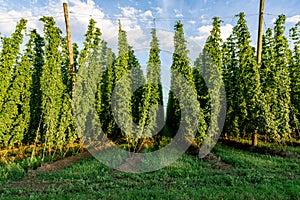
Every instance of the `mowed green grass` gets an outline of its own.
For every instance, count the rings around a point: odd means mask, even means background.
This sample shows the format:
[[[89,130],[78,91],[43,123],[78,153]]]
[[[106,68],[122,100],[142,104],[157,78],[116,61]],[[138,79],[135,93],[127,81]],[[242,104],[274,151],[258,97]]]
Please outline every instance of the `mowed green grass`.
[[[299,161],[296,157],[292,158],[285,158],[256,153],[240,150],[224,145],[218,144],[212,151],[225,162],[233,166],[235,168],[224,170],[220,169],[192,156],[184,155],[172,165],[160,170],[154,172],[141,174],[119,173],[112,173],[112,169],[108,168],[92,157],[87,158],[62,170],[52,173],[43,173],[39,174],[33,179],[34,187],[18,188],[10,186],[11,181],[0,185],[0,199],[100,199],[211,199],[300,199],[300,170]],[[22,179],[26,180],[26,176]]]

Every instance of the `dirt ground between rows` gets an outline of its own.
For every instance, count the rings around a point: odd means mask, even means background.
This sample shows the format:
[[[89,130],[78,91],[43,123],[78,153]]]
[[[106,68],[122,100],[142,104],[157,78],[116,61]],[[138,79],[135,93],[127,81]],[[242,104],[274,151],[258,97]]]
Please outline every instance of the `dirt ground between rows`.
[[[28,172],[28,176],[24,178],[25,179],[13,183],[5,187],[10,188],[19,188],[21,189],[30,188],[30,190],[36,190],[46,188],[51,186],[53,187],[57,187],[62,184],[64,183],[62,182],[52,182],[46,181],[42,182],[38,180],[35,178],[37,174],[43,172],[50,173],[54,173],[80,161],[80,160],[88,157],[92,155],[87,151],[86,151],[74,156],[68,157],[61,160],[56,161],[52,163],[43,165],[35,170],[32,170]],[[203,161],[207,162],[212,165],[212,168],[219,170],[232,169],[234,168],[230,165],[221,161],[221,159],[214,154],[213,153],[209,153],[204,159],[203,157]],[[125,169],[127,165],[132,165],[132,164],[129,158],[127,162],[126,160],[123,164],[122,168]],[[114,170],[110,173],[114,174],[117,173],[123,173],[117,170]]]
[[[83,159],[88,157],[92,155],[87,151],[82,152],[77,155],[68,157],[54,162],[53,163],[45,164],[35,170],[32,170],[28,171],[28,176],[23,179],[25,180],[18,181],[7,186],[10,188],[25,188],[38,189],[45,188],[51,185],[52,186],[57,186],[63,183],[58,182],[53,183],[49,182],[40,182],[36,180],[35,176],[39,173],[43,172],[50,173],[54,173],[67,167],[78,162],[82,159]]]
[[[91,155],[88,151],[84,151],[77,155],[65,158],[54,162],[49,164],[45,164],[35,170],[28,171],[28,176],[22,180],[11,184],[5,187],[12,188],[29,188],[32,190],[40,189],[52,186],[56,187],[64,183],[61,182],[41,182],[35,178],[37,174],[43,172],[50,173],[54,173],[80,161],[80,160],[91,156]],[[286,158],[290,158],[292,154],[291,152],[278,151],[268,150],[270,149],[256,147],[254,148],[248,145],[241,144],[233,141],[223,141],[221,142],[227,145],[232,146],[236,148],[259,153],[263,154],[267,154],[280,156]],[[222,161],[220,157],[216,156],[213,152],[208,154],[202,160],[210,164],[213,170],[231,170],[235,168],[231,165]],[[140,164],[141,161],[137,163],[137,161],[132,162],[129,157],[122,165],[121,169],[127,169],[125,168],[131,169],[133,164]],[[190,148],[187,153],[192,156],[197,156],[197,150]],[[112,170],[111,174],[123,173],[117,170]],[[293,156],[300,158],[299,154]]]

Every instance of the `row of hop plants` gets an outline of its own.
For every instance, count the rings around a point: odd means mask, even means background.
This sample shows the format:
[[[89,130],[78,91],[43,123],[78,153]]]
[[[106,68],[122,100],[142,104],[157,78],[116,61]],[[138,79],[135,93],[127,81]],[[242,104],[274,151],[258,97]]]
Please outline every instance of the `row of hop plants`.
[[[213,27],[210,35],[207,39],[203,50],[199,55],[194,64],[194,77],[201,107],[204,113],[204,118],[207,125],[212,119],[212,108],[218,107],[218,102],[212,101],[211,96],[215,94],[208,90],[209,81],[204,81],[203,77],[209,76],[210,77],[221,76],[225,85],[227,107],[225,123],[223,130],[223,136],[238,139],[253,139],[254,144],[257,137],[262,140],[269,142],[284,144],[288,141],[292,141],[299,140],[300,136],[298,128],[299,118],[299,84],[300,78],[299,73],[300,61],[299,51],[300,33],[299,28],[300,22],[296,23],[287,33],[285,26],[286,17],[283,15],[279,15],[274,24],[274,28],[268,28],[263,36],[262,60],[261,65],[257,64],[255,48],[251,46],[251,36],[247,26],[244,13],[240,13],[235,16],[239,19],[233,29],[232,33],[226,41],[222,41],[221,37],[220,24],[223,22],[217,17],[213,19]],[[213,65],[220,72],[214,76],[207,66]]]
[[[51,152],[62,151],[64,146],[84,140],[83,134],[88,123],[94,124],[87,117],[90,106],[95,107],[96,119],[106,136],[117,144],[137,152],[157,145],[163,136],[174,137],[182,122],[186,125],[186,137],[193,136],[193,125],[197,120],[196,146],[200,145],[208,131],[214,133],[221,132],[225,135],[235,138],[250,138],[254,135],[258,135],[260,139],[282,143],[294,139],[299,139],[298,124],[300,117],[300,99],[299,46],[300,42],[299,23],[289,30],[290,45],[285,30],[285,15],[278,16],[273,28],[266,31],[263,38],[263,53],[261,66],[256,63],[255,50],[251,45],[251,36],[248,29],[244,13],[240,13],[232,33],[226,41],[221,40],[221,20],[217,17],[213,18],[213,27],[199,56],[192,65],[188,55],[188,50],[182,23],[177,21],[174,26],[174,51],[172,59],[171,87],[168,102],[163,102],[163,93],[161,83],[161,68],[159,41],[156,35],[156,30],[152,29],[152,38],[146,75],[145,77],[134,51],[127,41],[127,34],[119,21],[118,44],[118,53],[116,54],[109,48],[107,42],[101,38],[102,33],[92,18],[89,23],[82,49],[78,50],[78,45],[74,43],[73,48],[76,73],[76,86],[78,92],[73,93],[66,39],[52,17],[44,17],[40,19],[44,24],[44,32],[42,37],[36,30],[27,31],[27,20],[21,19],[10,37],[1,37],[0,62],[0,134],[1,150],[23,145],[38,144],[43,146],[45,151]],[[192,101],[191,94],[177,87],[183,84],[176,74],[178,72],[183,76],[198,97]],[[219,101],[224,94],[222,90],[222,80],[226,91],[226,117],[224,127],[214,126],[222,123],[221,111],[223,102]],[[181,104],[173,91],[179,90],[182,102],[189,101],[190,105]],[[167,105],[166,116],[155,105]],[[184,109],[194,111],[196,115],[186,115],[182,113]],[[166,123],[162,131],[158,125],[166,118]],[[79,107],[72,107],[75,96]],[[122,128],[116,122],[123,122]],[[189,116],[198,116],[194,120]],[[89,97],[89,101],[81,97]],[[82,114],[74,116],[74,112]]]

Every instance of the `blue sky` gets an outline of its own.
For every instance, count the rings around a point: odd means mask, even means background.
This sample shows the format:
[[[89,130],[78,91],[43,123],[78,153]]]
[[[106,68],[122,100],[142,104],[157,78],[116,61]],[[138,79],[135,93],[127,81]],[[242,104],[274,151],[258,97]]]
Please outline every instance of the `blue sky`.
[[[0,0],[1,5],[0,10],[0,33],[5,36],[9,36],[13,31],[18,20],[23,17],[29,20],[28,25],[29,29],[36,28],[41,34],[43,25],[38,19],[45,15],[54,17],[61,30],[65,32],[63,9],[62,4],[66,1],[69,5],[72,39],[80,45],[82,44],[89,19],[91,18],[95,19],[103,34],[102,36],[116,52],[117,36],[117,22],[119,18],[122,22],[123,28],[127,31],[129,44],[134,48],[143,68],[145,68],[149,50],[150,38],[150,28],[156,27],[160,42],[162,66],[162,79],[167,91],[169,83],[169,68],[171,64],[171,60],[173,48],[173,25],[177,20],[181,20],[184,24],[185,34],[189,44],[191,63],[192,63],[200,51],[211,29],[211,24],[213,16],[218,16],[224,21],[221,28],[222,36],[224,40],[230,35],[231,31],[237,20],[234,16],[240,12],[245,12],[248,26],[252,36],[252,45],[255,46],[257,35],[259,0],[158,0],[154,1],[146,0],[142,1],[126,0],[48,0],[41,1],[37,0]],[[300,0],[265,0],[265,13],[264,30],[273,26],[274,19],[280,14],[284,14],[288,17],[286,25],[287,29],[300,20]]]
[[[173,46],[172,42],[173,26],[175,21],[180,20],[184,23],[186,37],[190,44],[191,54],[191,59],[194,60],[205,40],[211,28],[211,21],[212,17],[217,16],[223,20],[222,29],[222,35],[223,39],[228,37],[237,19],[233,16],[241,12],[245,12],[247,17],[248,25],[252,35],[252,45],[256,44],[259,0],[160,0],[152,1],[148,0],[142,1],[126,0],[70,0],[66,1],[54,0],[47,0],[43,1],[35,0],[0,0],[1,5],[0,12],[0,32],[4,35],[9,35],[14,29],[16,22],[22,17],[29,19],[29,28],[36,28],[42,33],[42,23],[37,20],[44,15],[51,15],[55,18],[59,27],[64,31],[64,21],[62,7],[62,2],[68,2],[69,6],[72,36],[74,41],[81,43],[85,32],[88,21],[91,17],[98,21],[98,25],[101,29],[103,34],[103,38],[109,41],[111,46],[115,48],[116,40],[117,20],[121,19],[124,29],[128,31],[128,39],[130,44],[136,49],[145,48],[149,46],[149,29],[154,27],[153,19],[155,19],[155,26],[158,30],[161,47],[168,51],[172,51]],[[287,15],[287,27],[291,26],[300,20],[300,4],[299,0],[265,0],[265,17],[264,28],[273,27],[274,18],[281,13]]]

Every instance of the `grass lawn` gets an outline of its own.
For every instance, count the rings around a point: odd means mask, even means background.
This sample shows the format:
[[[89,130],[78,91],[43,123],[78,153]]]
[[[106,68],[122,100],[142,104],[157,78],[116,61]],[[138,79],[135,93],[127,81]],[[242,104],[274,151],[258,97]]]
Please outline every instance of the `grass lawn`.
[[[20,180],[16,182],[9,180],[0,184],[0,199],[101,199],[300,199],[300,165],[299,158],[295,157],[286,158],[265,154],[261,154],[233,148],[219,143],[213,150],[214,154],[218,157],[225,163],[229,164],[232,168],[224,169],[217,164],[211,164],[192,156],[186,154],[170,166],[155,172],[139,174],[121,173],[116,173],[111,169],[105,166],[92,157],[85,158],[76,163],[56,172],[43,173],[39,173],[34,177],[24,177]]]

